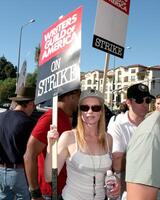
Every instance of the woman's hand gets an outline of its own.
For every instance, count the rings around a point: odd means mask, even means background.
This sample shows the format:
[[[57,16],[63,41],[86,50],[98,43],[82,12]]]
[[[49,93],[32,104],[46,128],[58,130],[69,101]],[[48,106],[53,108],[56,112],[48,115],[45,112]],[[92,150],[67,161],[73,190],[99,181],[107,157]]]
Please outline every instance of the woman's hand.
[[[59,135],[59,134],[57,130],[57,127],[52,125],[51,124],[50,129],[48,132],[47,137],[48,144],[47,149],[51,149],[52,145],[54,144],[57,139],[58,141]]]

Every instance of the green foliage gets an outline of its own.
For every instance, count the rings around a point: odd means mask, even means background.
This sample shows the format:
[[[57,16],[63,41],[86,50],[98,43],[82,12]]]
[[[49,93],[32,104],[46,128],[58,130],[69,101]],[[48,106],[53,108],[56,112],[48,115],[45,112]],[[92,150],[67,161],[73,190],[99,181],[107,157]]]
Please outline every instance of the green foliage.
[[[1,58],[0,56],[0,80],[3,80],[7,78],[15,78],[16,76],[16,69],[17,71],[16,67],[12,66],[14,65],[8,61],[7,60],[3,55]]]
[[[37,76],[38,70],[37,68],[34,72],[35,73],[30,74],[32,73],[29,73],[27,74],[26,83],[25,82],[26,86],[31,87],[36,87]]]
[[[40,45],[39,43],[38,47],[35,48],[35,61],[37,64],[38,67],[38,63],[40,55]]]
[[[12,96],[15,96],[16,86],[16,75],[17,67],[14,67],[13,64],[8,61],[7,60],[3,55],[1,58],[0,56],[0,103],[4,103],[9,102],[8,98]],[[26,82],[26,86],[31,87],[36,87],[36,83],[38,70],[37,68],[32,74],[30,73],[27,74]],[[37,60],[37,64],[38,66],[38,62],[40,50],[40,46],[38,47],[36,47],[35,57]]]
[[[5,102],[9,102],[8,98],[15,95],[16,85],[16,78],[6,78],[6,79],[2,81],[1,79],[0,82],[0,101],[1,103]]]

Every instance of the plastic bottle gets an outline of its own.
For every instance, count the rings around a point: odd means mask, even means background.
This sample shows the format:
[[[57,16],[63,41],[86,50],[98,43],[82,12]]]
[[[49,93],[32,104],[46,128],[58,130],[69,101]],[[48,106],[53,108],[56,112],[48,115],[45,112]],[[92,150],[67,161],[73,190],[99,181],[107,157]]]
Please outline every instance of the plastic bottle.
[[[128,192],[124,191],[122,196],[122,200],[127,200],[127,193]]]
[[[107,171],[105,179],[105,184],[107,197],[110,199],[110,198],[114,198],[113,197],[110,193],[111,191],[114,187],[117,182],[117,179],[115,175],[113,174],[112,170],[107,170]]]

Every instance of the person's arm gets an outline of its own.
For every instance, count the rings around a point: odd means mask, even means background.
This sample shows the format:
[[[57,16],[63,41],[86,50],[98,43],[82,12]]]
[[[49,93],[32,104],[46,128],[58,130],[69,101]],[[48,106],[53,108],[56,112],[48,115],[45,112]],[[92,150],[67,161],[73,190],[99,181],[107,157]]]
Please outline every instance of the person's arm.
[[[114,184],[114,188],[110,191],[110,194],[115,198],[113,199],[117,199],[120,193],[120,191],[121,187],[120,182],[117,176],[117,181],[115,185]],[[106,136],[106,140],[108,140],[109,148],[112,153],[112,150],[113,140],[111,135],[107,133]],[[113,168],[113,162],[112,164],[112,170]]]
[[[30,190],[35,190],[39,189],[38,180],[37,160],[37,157],[42,151],[45,147],[46,145],[43,143],[42,143],[31,135],[28,142],[26,151],[24,155],[24,161],[26,174]],[[44,198],[37,198],[37,200],[39,199],[39,200]],[[31,199],[34,200],[34,198]]]
[[[122,129],[119,123],[114,122],[114,123],[111,129],[108,129],[109,133],[112,137],[113,141],[112,153],[113,159],[113,170],[118,173],[125,170],[125,166],[126,162],[125,158],[126,154],[124,151],[125,151],[125,145],[123,139],[122,133]]]
[[[153,187],[145,185],[133,183],[127,183],[127,200],[155,200],[157,199],[158,189],[158,188]]]
[[[112,152],[113,160],[113,167],[114,171],[118,173],[124,171],[125,170],[126,158],[126,154],[123,152],[114,152],[113,154]]]
[[[52,129],[52,127],[50,131],[49,130],[47,136],[48,140],[47,151],[45,160],[44,173],[46,182],[51,182],[52,180],[52,156],[55,156],[53,155],[52,154],[52,146],[55,142],[58,139],[59,135],[56,129]],[[68,148],[68,144],[69,138],[67,132],[64,132],[60,137],[58,143],[58,156],[57,154],[58,160],[58,174],[59,174],[64,165],[64,164],[66,160],[69,155]]]

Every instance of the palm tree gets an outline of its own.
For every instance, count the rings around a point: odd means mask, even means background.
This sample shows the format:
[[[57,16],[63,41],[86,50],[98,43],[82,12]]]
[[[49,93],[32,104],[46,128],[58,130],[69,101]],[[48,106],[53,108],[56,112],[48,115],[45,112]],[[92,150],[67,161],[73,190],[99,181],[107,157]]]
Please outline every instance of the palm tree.
[[[40,45],[39,43],[38,47],[35,48],[35,62],[37,63],[37,67],[38,65],[40,53]]]

